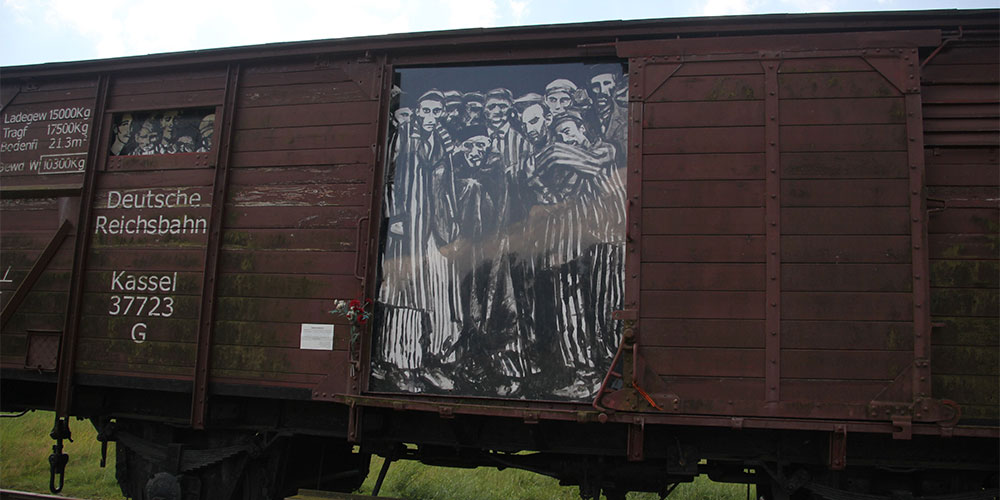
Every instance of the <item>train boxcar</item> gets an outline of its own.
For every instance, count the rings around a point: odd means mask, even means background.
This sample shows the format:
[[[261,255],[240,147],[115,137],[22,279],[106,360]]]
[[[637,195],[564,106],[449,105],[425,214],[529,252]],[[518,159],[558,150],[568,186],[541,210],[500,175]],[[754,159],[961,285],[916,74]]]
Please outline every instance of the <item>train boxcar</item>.
[[[624,498],[626,491],[668,492],[702,473],[720,481],[755,483],[766,499],[994,498],[998,484],[1000,312],[998,306],[1000,62],[998,11],[939,11],[673,19],[394,35],[3,68],[0,155],[0,357],[3,410],[55,409],[52,487],[60,489],[71,415],[88,419],[117,452],[117,476],[125,496],[136,497],[283,499],[300,487],[351,492],[367,476],[371,454],[449,466],[518,467],[579,485],[582,497]]]

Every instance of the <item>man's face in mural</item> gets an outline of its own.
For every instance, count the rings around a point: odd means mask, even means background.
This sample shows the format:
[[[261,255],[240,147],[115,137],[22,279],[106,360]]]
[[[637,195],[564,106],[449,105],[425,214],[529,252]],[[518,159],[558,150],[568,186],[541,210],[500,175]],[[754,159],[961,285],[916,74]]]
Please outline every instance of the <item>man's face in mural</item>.
[[[542,104],[533,104],[525,109],[521,116],[521,120],[526,134],[529,140],[533,143],[538,144],[543,143],[547,140],[548,132],[548,128],[550,121]]]
[[[452,123],[457,123],[458,119],[461,114],[462,107],[461,103],[448,103],[445,109],[445,113],[444,117],[445,123],[451,124]]]
[[[486,117],[492,127],[499,127],[506,123],[511,102],[500,98],[491,98],[486,101],[485,111]]]
[[[201,136],[201,144],[204,149],[209,150],[211,149],[212,139],[214,132],[214,125],[215,113],[204,116],[199,125],[199,132]]]
[[[607,108],[610,104],[615,90],[616,84],[614,77],[611,73],[605,73],[594,76],[590,81],[590,88],[592,96],[600,108]]]
[[[395,111],[393,116],[396,121],[397,125],[401,125],[409,121],[412,115],[412,110],[408,107],[400,107]]]
[[[462,143],[463,152],[469,165],[473,167],[481,167],[490,143],[489,139],[485,136],[480,135],[471,137]]]
[[[116,137],[116,141],[124,144],[129,141],[133,119],[133,115],[130,113],[125,113],[121,115],[120,121],[115,130]]]
[[[417,111],[417,117],[419,118],[422,128],[427,131],[432,131],[436,126],[438,121],[443,113],[443,105],[439,100],[427,100],[421,101]]]
[[[558,124],[556,131],[561,142],[581,147],[588,147],[590,143],[584,132],[584,127],[571,120],[565,120]]]
[[[155,131],[155,127],[152,121],[146,120],[142,125],[135,138],[137,144],[140,149],[148,149],[152,143],[156,142],[159,138]]]
[[[454,90],[448,90],[443,93],[445,99],[444,106],[445,111],[442,118],[444,125],[449,125],[458,124],[463,108],[462,96],[461,92]]]
[[[169,140],[173,139],[173,130],[179,111],[175,110],[164,112],[160,119],[160,123],[163,138]]]
[[[572,104],[572,98],[569,93],[560,91],[549,94],[546,96],[545,101],[551,113],[556,114],[566,111],[568,107]]]
[[[483,103],[476,101],[471,101],[466,103],[465,107],[466,117],[466,124],[482,123],[481,122],[483,111]]]

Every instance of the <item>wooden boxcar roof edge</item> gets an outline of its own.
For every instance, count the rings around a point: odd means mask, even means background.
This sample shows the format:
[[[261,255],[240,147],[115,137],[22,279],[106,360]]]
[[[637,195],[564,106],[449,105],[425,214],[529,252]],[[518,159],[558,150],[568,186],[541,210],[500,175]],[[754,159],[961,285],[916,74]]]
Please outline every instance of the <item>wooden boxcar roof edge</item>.
[[[161,68],[178,65],[216,64],[247,60],[328,54],[343,54],[388,51],[432,50],[437,48],[474,47],[478,45],[497,46],[513,46],[543,42],[583,43],[587,44],[668,36],[714,36],[771,33],[792,33],[873,30],[989,24],[993,27],[1000,25],[1000,9],[941,9],[937,10],[858,12],[806,14],[773,14],[709,17],[669,18],[451,30],[283,42],[87,60],[2,67],[0,73],[1,78],[29,78],[62,75],[87,74],[109,71]]]

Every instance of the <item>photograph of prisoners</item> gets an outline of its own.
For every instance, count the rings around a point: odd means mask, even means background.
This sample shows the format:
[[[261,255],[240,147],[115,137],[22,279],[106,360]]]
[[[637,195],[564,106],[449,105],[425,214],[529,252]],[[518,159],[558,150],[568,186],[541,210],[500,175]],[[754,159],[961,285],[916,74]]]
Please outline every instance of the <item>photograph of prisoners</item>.
[[[151,111],[124,112],[115,115],[109,147],[109,155],[114,156],[190,153],[211,151],[213,141],[215,121],[215,108],[198,108],[196,109],[175,109]]]
[[[624,290],[625,194],[624,170],[627,127],[627,85],[621,64],[562,63],[489,66],[398,69],[395,75],[386,174],[370,391],[423,393],[550,400],[585,401],[595,397],[617,350],[621,326],[611,315],[622,307]]]

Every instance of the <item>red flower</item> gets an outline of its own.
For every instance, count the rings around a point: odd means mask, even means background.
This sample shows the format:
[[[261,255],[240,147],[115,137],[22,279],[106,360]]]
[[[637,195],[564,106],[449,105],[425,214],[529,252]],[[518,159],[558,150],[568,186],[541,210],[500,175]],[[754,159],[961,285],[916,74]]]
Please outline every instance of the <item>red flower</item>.
[[[349,308],[353,309],[357,309],[360,308],[361,303],[358,299],[354,299],[349,302]]]

